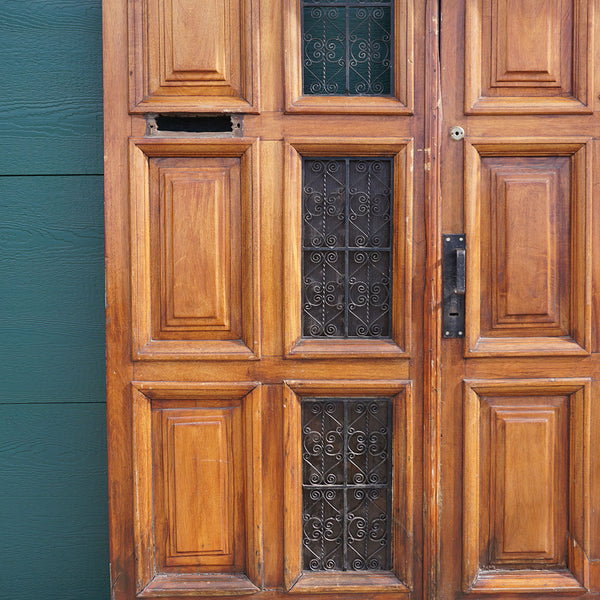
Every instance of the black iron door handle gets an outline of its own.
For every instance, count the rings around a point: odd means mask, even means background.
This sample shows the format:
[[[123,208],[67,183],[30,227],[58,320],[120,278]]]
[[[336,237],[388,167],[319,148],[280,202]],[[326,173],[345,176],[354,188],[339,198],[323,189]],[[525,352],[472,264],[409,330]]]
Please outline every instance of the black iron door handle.
[[[466,251],[463,247],[456,250],[456,282],[455,293],[464,295],[466,292]]]
[[[465,234],[444,234],[443,239],[443,303],[442,336],[446,338],[465,337],[465,305],[466,283],[466,239]]]

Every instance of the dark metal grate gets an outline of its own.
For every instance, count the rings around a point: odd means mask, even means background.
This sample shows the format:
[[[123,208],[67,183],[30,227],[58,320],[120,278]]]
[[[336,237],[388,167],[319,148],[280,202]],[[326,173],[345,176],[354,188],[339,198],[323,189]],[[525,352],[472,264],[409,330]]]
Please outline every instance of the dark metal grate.
[[[332,95],[385,96],[392,94],[393,36],[393,0],[302,0],[303,90],[305,95]]]
[[[340,398],[307,398],[302,401],[303,551],[303,569],[313,571],[333,570],[342,571],[389,570],[391,562],[390,537],[392,494],[392,442],[393,404],[391,399],[369,398],[350,399]]]
[[[349,338],[383,338],[391,336],[392,232],[392,160],[384,158],[371,159],[361,158],[303,158],[303,193],[302,272],[303,290],[302,331],[304,337]]]

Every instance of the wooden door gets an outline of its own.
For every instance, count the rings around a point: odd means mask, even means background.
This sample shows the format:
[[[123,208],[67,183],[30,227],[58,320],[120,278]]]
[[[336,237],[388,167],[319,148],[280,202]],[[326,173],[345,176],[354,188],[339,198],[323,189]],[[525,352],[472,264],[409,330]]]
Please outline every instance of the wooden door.
[[[104,0],[108,405],[112,597],[116,599],[245,596],[258,598],[450,598],[479,595],[586,593],[598,586],[599,525],[592,498],[600,489],[594,441],[598,436],[594,397],[593,230],[594,95],[593,2],[560,0],[436,2],[383,0]],[[464,233],[468,242],[465,339],[441,339],[441,233]],[[464,140],[450,140],[448,130],[458,124],[467,131]]]
[[[441,544],[438,597],[477,596],[504,598],[529,593],[540,599],[572,594],[587,595],[600,590],[600,541],[598,460],[597,315],[597,224],[598,187],[594,179],[598,169],[598,3],[585,1],[441,0],[441,91],[443,118],[440,134],[440,190],[442,202],[442,232],[466,234],[466,325],[463,338],[443,340],[441,355]],[[465,138],[457,141],[449,134],[455,125],[464,128]]]

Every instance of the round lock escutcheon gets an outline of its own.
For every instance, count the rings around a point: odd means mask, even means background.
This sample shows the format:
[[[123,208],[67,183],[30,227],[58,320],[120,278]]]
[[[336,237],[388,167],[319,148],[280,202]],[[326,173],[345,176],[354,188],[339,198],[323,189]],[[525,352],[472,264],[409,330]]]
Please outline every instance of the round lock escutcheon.
[[[464,138],[465,134],[465,133],[464,129],[460,126],[453,126],[450,131],[450,135],[453,140],[458,141]]]

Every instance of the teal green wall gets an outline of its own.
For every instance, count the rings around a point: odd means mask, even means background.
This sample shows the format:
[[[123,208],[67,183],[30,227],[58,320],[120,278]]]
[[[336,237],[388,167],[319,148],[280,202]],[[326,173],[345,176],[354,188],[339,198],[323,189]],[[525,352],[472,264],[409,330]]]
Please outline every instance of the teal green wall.
[[[109,599],[108,562],[103,301],[102,90],[101,49],[101,0],[3,0],[0,26],[0,266],[0,591],[12,600],[105,600]]]

